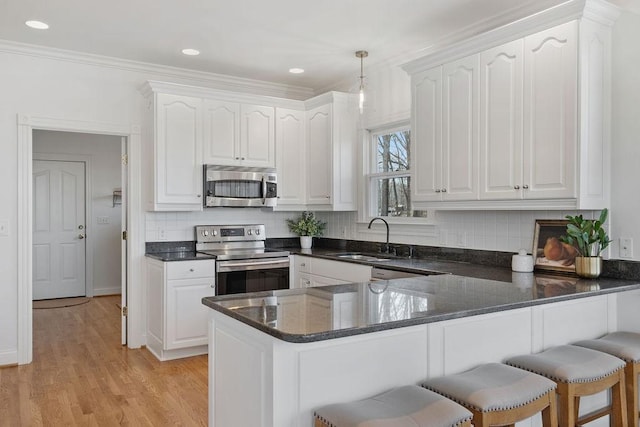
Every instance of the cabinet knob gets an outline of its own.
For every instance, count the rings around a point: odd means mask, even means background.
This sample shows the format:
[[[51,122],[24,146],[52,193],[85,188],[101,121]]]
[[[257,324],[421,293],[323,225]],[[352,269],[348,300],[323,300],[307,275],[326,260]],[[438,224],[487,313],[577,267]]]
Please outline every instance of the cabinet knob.
[[[189,269],[190,272],[194,272],[194,269],[192,268]]]
[[[239,160],[239,157],[235,157],[235,160]]]
[[[523,184],[523,189],[529,189],[529,185],[525,184],[524,186]]]
[[[197,194],[197,197],[200,198],[201,198],[201,194]]]
[[[215,284],[211,284],[210,286],[211,288],[215,288]]]
[[[245,160],[245,157],[241,157],[241,160]]]
[[[445,189],[444,187],[441,191],[443,192],[441,193],[446,193],[447,191],[446,187]]]
[[[520,188],[520,186],[519,185],[515,185],[514,188],[515,190],[519,190]]]
[[[300,265],[301,267],[305,267],[306,265],[306,263],[301,263]]]
[[[436,189],[435,192],[435,193],[439,193],[442,191],[440,189]]]
[[[326,199],[330,199],[330,196],[328,195],[325,196]]]

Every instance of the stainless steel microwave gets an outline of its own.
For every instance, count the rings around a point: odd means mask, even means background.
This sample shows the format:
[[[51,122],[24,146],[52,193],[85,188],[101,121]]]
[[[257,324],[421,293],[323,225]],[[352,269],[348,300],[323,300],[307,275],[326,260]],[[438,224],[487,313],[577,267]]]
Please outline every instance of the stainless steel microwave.
[[[210,165],[204,165],[204,207],[275,207],[277,200],[277,177],[276,170],[272,168],[242,167]]]

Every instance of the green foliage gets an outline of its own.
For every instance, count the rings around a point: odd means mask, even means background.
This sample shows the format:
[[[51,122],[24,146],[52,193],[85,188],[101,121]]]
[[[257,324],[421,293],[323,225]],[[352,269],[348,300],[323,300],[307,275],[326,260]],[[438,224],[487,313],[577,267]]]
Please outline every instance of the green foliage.
[[[566,234],[560,238],[560,240],[577,248],[581,256],[585,257],[598,256],[611,242],[603,226],[608,216],[608,209],[603,209],[598,220],[588,220],[583,218],[582,215],[572,216],[565,216],[569,221],[567,228]]]
[[[305,211],[302,212],[302,216],[295,220],[291,219],[286,220],[290,231],[300,236],[321,236],[324,232],[326,225],[326,223],[316,219],[313,212]]]

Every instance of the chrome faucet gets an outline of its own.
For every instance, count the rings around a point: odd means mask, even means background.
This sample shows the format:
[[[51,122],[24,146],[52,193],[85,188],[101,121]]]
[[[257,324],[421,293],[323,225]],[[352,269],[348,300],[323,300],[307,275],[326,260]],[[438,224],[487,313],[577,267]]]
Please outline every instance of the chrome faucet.
[[[386,243],[384,248],[385,248],[384,252],[387,253],[391,252],[390,251],[389,240],[389,227],[388,222],[384,219],[380,217],[376,217],[372,219],[368,225],[368,229],[372,229],[371,228],[372,223],[376,220],[380,220],[385,223],[386,229]]]

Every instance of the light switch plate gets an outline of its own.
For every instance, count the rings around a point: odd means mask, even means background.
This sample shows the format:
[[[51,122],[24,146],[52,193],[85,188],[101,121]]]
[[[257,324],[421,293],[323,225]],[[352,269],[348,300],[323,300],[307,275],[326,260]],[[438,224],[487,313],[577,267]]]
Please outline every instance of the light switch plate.
[[[9,221],[7,220],[0,220],[0,237],[8,237],[9,235]]]

